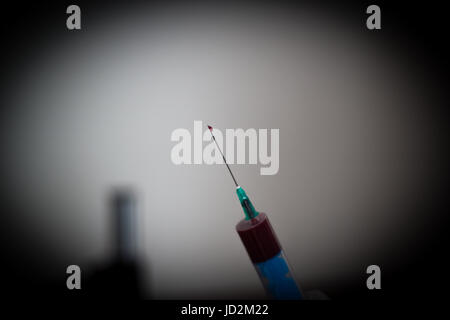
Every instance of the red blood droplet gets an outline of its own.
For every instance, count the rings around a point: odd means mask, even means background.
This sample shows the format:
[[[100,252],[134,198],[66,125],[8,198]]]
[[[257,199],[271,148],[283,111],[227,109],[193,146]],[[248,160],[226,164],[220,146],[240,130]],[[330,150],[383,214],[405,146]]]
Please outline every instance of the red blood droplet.
[[[213,128],[212,127],[208,125],[208,128],[211,132]]]

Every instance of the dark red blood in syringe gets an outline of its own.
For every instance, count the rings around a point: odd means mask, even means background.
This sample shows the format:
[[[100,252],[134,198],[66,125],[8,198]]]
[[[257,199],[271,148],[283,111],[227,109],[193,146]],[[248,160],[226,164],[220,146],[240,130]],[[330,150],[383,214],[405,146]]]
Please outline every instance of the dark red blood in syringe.
[[[236,225],[236,229],[243,243],[252,262],[257,263],[265,261],[273,257],[281,251],[281,247],[266,214],[260,212],[255,218],[248,220],[243,219]]]

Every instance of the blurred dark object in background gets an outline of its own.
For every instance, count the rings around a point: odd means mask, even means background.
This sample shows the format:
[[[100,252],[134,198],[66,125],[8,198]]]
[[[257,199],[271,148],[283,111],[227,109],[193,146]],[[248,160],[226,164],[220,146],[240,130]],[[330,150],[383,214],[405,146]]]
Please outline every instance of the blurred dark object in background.
[[[137,252],[137,234],[136,236],[137,219],[136,198],[133,192],[129,190],[122,189],[113,191],[110,202],[111,211],[112,243],[114,244],[113,255],[110,262],[96,268],[86,282],[85,288],[87,292],[87,297],[98,298],[114,298],[137,299],[142,298],[142,288],[140,285],[140,280],[141,276],[139,258]]]

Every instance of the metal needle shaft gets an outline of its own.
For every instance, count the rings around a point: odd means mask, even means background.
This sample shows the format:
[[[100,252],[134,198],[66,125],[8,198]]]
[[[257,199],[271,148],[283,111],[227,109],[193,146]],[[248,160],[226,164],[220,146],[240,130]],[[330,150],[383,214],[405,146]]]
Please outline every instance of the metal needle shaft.
[[[208,125],[208,130],[209,128],[212,137],[217,147],[221,154],[225,164],[234,182],[236,187],[240,187],[239,186],[229,166],[223,153],[214,136],[212,131],[213,129],[212,127]]]

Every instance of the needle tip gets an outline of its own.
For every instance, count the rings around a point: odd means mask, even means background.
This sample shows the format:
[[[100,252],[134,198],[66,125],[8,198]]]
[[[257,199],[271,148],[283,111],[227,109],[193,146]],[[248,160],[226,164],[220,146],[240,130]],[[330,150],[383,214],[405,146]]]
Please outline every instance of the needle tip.
[[[207,125],[208,128],[211,132],[213,128],[209,125]]]

